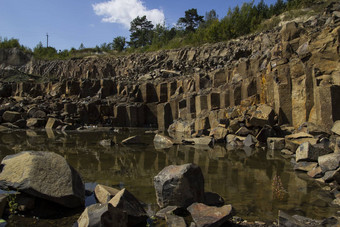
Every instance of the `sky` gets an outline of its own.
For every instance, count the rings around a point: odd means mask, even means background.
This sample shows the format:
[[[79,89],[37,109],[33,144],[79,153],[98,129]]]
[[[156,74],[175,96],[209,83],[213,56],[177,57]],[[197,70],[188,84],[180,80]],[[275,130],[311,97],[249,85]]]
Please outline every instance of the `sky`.
[[[123,36],[128,39],[130,34],[129,29],[130,21],[139,16],[146,15],[148,20],[152,20],[153,24],[162,23],[170,27],[174,25],[180,17],[183,17],[185,11],[192,8],[196,8],[199,15],[203,15],[214,8],[221,19],[226,15],[229,7],[234,7],[250,0],[206,0],[202,1],[194,0],[92,0],[0,0],[0,37],[15,38],[19,39],[20,43],[30,48],[34,48],[40,41],[46,47],[47,33],[49,38],[49,46],[52,46],[59,50],[78,48],[82,42],[85,47],[94,47],[105,42],[110,43],[116,36]],[[273,4],[277,0],[264,0],[268,5]]]

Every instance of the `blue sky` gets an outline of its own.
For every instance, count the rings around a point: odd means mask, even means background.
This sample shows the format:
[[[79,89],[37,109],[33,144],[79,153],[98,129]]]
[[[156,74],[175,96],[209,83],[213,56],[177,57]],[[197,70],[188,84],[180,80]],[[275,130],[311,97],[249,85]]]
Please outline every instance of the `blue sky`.
[[[101,44],[105,42],[112,42],[113,38],[117,36],[122,36],[129,37],[129,21],[139,15],[147,15],[148,19],[155,23],[164,21],[166,25],[171,26],[177,22],[178,18],[184,16],[184,13],[187,9],[196,8],[200,15],[205,15],[205,12],[215,9],[220,18],[226,15],[228,9],[249,1],[224,0],[199,1],[195,0],[92,0],[0,0],[0,37],[18,38],[22,44],[31,48],[35,47],[40,41],[46,46],[46,33],[49,33],[49,45],[54,47],[58,50],[69,49],[72,47],[78,48],[82,42],[85,47],[93,47]],[[264,0],[268,5],[274,3],[276,0]]]

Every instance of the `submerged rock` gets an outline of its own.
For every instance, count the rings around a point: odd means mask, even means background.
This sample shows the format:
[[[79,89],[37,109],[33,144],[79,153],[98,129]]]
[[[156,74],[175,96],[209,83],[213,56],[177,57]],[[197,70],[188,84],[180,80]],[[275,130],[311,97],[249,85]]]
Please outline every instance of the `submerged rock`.
[[[154,143],[161,144],[165,147],[170,147],[174,144],[173,140],[169,137],[163,135],[157,134],[156,134],[153,141]]]
[[[0,188],[4,190],[11,189],[21,191],[28,194],[60,204],[66,207],[74,208],[79,207],[84,205],[85,193],[84,184],[79,173],[70,166],[62,156],[51,152],[42,152],[26,151],[18,154],[6,156],[1,163],[0,184]]]
[[[173,206],[186,207],[195,202],[204,202],[204,180],[201,168],[193,164],[185,164],[183,165],[171,165],[164,168],[158,175],[154,177],[154,184],[156,192],[157,201],[158,205],[162,208],[168,206]]]

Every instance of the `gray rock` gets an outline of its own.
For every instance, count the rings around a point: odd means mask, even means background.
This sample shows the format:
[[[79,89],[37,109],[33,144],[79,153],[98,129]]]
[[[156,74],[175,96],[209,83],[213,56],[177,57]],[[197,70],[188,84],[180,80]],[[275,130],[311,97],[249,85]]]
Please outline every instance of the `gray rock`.
[[[157,134],[156,134],[153,141],[154,143],[161,144],[165,147],[171,147],[174,143],[174,141],[169,137],[163,135]]]
[[[164,168],[158,175],[154,177],[154,183],[158,205],[162,208],[168,206],[173,206],[186,207],[195,202],[204,202],[204,180],[201,168],[193,164],[185,164],[183,165],[171,165]]]
[[[254,147],[258,141],[257,140],[254,136],[249,134],[245,139],[243,142],[244,146],[249,147]]]
[[[301,132],[295,134],[289,135],[285,137],[285,147],[290,150],[294,152],[296,151],[299,146],[303,143],[308,142],[313,145],[317,143],[317,139],[314,138],[313,135],[308,134],[308,133]]]
[[[128,226],[133,226],[141,224],[146,224],[146,221],[148,217],[146,212],[140,203],[130,192],[125,189],[120,190],[117,194],[108,202],[110,208],[110,205],[123,211],[128,215]]]
[[[319,156],[325,155],[329,153],[328,150],[324,149],[314,146],[308,142],[304,142],[306,143],[303,143],[297,148],[296,153],[296,160],[297,162],[302,161],[317,161]]]
[[[11,111],[5,111],[2,116],[2,120],[5,122],[13,123],[21,119],[22,117],[20,113],[19,112]]]
[[[340,135],[340,120],[336,121],[333,125],[333,126],[331,130],[332,132],[338,135]]]
[[[26,151],[18,154],[6,156],[1,162],[2,170],[0,174],[0,188],[5,190],[9,188],[13,189],[44,199],[72,208],[79,207],[84,205],[85,193],[84,184],[80,176],[66,161],[63,157],[51,152],[40,152]]]
[[[256,110],[251,117],[249,123],[253,126],[258,126],[263,127],[264,125],[268,125],[272,126],[274,123],[275,112],[274,111],[270,106],[263,104],[262,103]]]
[[[100,204],[96,203],[98,204],[94,204],[87,207],[86,208],[78,219],[77,222],[78,227],[99,227],[104,226],[101,221],[102,217],[102,215],[106,212],[108,212],[108,204]]]
[[[308,172],[312,170],[317,167],[317,163],[315,162],[299,162],[295,164],[294,169],[295,170],[303,171],[304,172]]]
[[[225,205],[221,207],[216,207],[208,206],[204,204],[200,203],[195,203],[190,206],[186,209],[190,212],[193,219],[196,224],[197,227],[210,226],[220,226],[226,222],[230,217],[231,219],[232,206],[230,205]]]
[[[267,140],[267,145],[268,149],[275,150],[280,150],[285,148],[285,140],[284,138],[268,137]]]
[[[165,215],[168,214],[174,213],[179,207],[177,206],[168,206],[158,211],[155,216],[161,218],[165,218]]]
[[[178,216],[171,214],[166,214],[165,216],[166,222],[168,227],[186,227],[186,223],[183,217]]]
[[[334,170],[338,168],[340,163],[340,153],[331,153],[333,154],[329,154],[321,156],[318,159],[319,166],[320,166],[323,172]]]

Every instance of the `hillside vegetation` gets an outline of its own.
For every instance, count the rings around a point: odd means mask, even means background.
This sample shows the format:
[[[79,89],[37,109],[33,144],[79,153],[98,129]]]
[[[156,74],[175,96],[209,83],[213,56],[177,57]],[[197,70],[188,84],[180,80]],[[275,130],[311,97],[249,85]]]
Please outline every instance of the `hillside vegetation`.
[[[288,20],[305,15],[309,16],[318,13],[331,0],[277,0],[276,3],[269,6],[262,0],[258,4],[254,4],[254,1],[243,3],[242,6],[237,6],[233,9],[229,8],[225,16],[220,18],[214,9],[206,13],[205,16],[198,15],[197,10],[193,8],[186,11],[184,17],[179,18],[176,26],[171,28],[164,25],[158,24],[155,27],[145,16],[136,18],[131,22],[130,33],[131,31],[129,42],[125,37],[119,36],[115,37],[112,42],[104,43],[93,48],[87,48],[81,43],[78,49],[72,48],[69,50],[58,50],[53,47],[44,47],[41,42],[32,50],[20,44],[18,39],[13,38],[9,39],[0,37],[0,48],[19,48],[24,51],[32,54],[37,59],[44,59],[48,60],[57,59],[81,58],[87,56],[95,54],[110,54],[117,55],[128,54],[136,52],[155,51],[163,49],[172,49],[187,46],[196,46],[208,43],[215,43],[229,40],[252,33],[259,32],[271,29],[278,25],[281,21]]]

